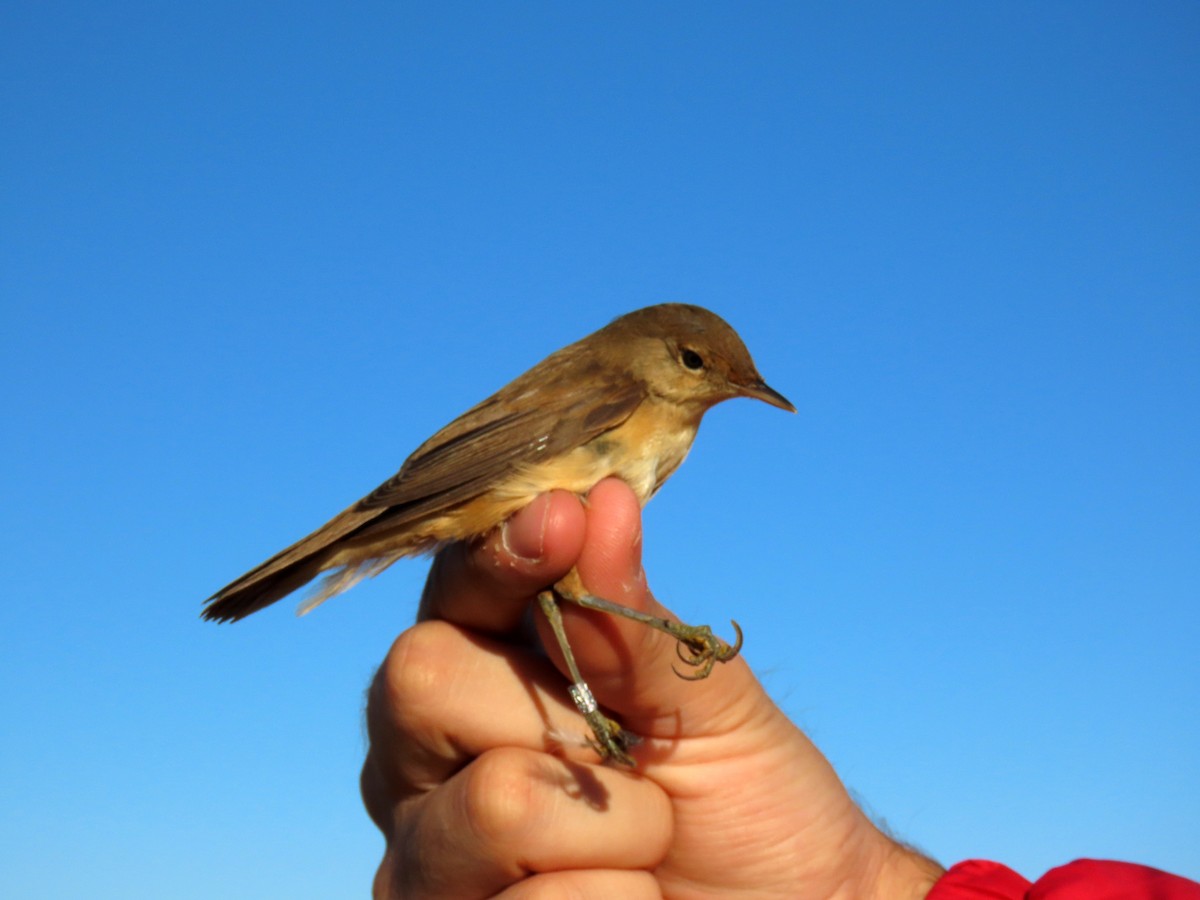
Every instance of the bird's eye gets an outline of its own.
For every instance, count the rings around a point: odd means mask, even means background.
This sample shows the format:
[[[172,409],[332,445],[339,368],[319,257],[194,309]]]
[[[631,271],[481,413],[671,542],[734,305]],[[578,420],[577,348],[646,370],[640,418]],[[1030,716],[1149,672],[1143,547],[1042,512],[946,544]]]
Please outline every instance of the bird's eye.
[[[702,369],[704,365],[704,360],[697,352],[689,348],[684,348],[681,353],[681,360],[684,366],[690,370],[694,371],[698,371]]]

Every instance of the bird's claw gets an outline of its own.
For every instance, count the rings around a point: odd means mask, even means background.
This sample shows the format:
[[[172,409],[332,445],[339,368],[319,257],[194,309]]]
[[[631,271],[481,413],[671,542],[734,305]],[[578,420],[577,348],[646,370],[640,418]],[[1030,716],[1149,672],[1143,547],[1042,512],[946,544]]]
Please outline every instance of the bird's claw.
[[[625,730],[615,721],[597,711],[585,716],[591,729],[593,737],[587,739],[590,746],[598,753],[602,760],[611,761],[630,767],[636,767],[636,761],[627,752],[642,741],[638,735]]]
[[[709,676],[717,662],[724,663],[738,656],[743,643],[743,632],[736,621],[731,621],[737,636],[733,646],[716,637],[709,626],[680,626],[674,632],[678,640],[676,648],[677,654],[682,662],[696,669],[694,673],[686,674],[673,666],[674,673],[686,680],[703,680]]]

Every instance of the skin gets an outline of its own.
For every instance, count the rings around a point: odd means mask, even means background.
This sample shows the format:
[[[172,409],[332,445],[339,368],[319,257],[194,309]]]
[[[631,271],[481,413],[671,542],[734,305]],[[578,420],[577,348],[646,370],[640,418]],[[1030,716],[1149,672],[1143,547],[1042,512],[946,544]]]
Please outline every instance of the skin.
[[[594,751],[582,743],[583,723],[565,696],[563,669],[543,619],[526,614],[537,592],[575,567],[593,593],[642,610],[663,612],[649,591],[640,560],[640,505],[629,487],[611,478],[593,488],[585,505],[568,491],[545,493],[500,528],[477,542],[450,546],[434,560],[417,624],[398,637],[370,688],[367,710],[369,746],[361,786],[368,811],[385,836],[387,847],[374,883],[374,897],[611,897],[914,898],[924,897],[943,870],[882,833],[855,805],[822,754],[774,705],[742,659],[733,660],[703,682],[685,682],[671,671],[675,643],[668,636],[628,621],[568,606],[562,610],[572,646],[597,700],[646,741],[634,749],[636,771],[599,764]]]

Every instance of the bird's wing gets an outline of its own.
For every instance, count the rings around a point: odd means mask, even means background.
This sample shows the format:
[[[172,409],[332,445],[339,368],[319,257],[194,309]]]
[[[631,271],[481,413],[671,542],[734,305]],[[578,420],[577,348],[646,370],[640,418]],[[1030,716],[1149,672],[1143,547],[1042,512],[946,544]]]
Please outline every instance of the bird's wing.
[[[556,362],[551,358],[443,428],[411,455],[399,472],[359,502],[358,508],[365,511],[385,508],[424,515],[468,501],[492,484],[524,466],[555,457],[625,422],[646,396],[644,385],[624,372],[597,365],[583,367],[545,364]]]

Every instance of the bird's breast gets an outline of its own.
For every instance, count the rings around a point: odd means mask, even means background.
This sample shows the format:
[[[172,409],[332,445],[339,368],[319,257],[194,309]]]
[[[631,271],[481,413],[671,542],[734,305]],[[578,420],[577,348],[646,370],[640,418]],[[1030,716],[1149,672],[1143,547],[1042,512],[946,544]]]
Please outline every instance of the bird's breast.
[[[675,404],[647,400],[622,424],[567,452],[524,468],[520,475],[507,483],[504,490],[530,498],[546,490],[564,489],[583,494],[605,477],[618,476],[631,486],[644,505],[686,457],[697,433],[699,415],[689,415]]]
[[[699,420],[688,417],[678,407],[668,403],[646,402],[620,427],[592,441],[587,448],[611,467],[609,474],[617,475],[630,484],[644,505],[685,459],[696,436]]]

